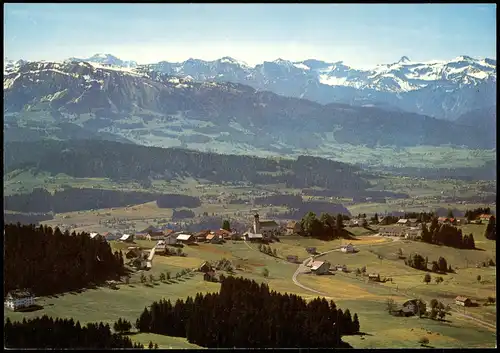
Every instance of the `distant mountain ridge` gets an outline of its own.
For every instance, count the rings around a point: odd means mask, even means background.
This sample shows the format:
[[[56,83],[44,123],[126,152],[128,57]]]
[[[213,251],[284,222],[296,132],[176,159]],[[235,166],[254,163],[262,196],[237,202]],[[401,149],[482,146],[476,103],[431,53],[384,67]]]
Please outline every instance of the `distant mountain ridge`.
[[[140,71],[128,68],[107,67],[100,64],[74,61],[61,63],[28,62],[14,68],[4,76],[4,119],[14,129],[28,116],[39,119],[35,126],[37,130],[49,128],[51,123],[69,123],[80,126],[91,132],[113,134],[140,144],[167,147],[181,146],[196,149],[218,144],[226,144],[232,152],[243,151],[248,154],[257,149],[288,155],[310,149],[327,151],[336,143],[368,146],[408,146],[429,145],[436,146],[448,144],[473,148],[488,149],[496,147],[495,132],[461,125],[411,113],[386,111],[378,108],[333,104],[323,105],[308,100],[284,97],[270,92],[256,90],[249,86],[227,82],[198,82],[152,71]]]
[[[329,62],[313,59],[296,62],[280,59],[265,62],[252,67],[243,62],[227,57],[212,61],[189,59],[181,63],[163,61],[147,65],[137,65],[139,71],[152,70],[172,75],[191,78],[198,81],[227,81],[245,84],[259,90],[268,90],[281,95],[309,99],[323,104],[334,103],[341,103],[362,106],[378,106],[386,109],[401,110],[427,115],[443,119],[455,120],[462,114],[496,104],[496,60],[487,58],[475,59],[469,56],[461,56],[449,61],[412,62],[407,56],[402,56],[399,60],[389,64],[382,64],[370,69],[358,69],[348,65],[341,61]],[[76,59],[76,60],[103,63],[103,58]],[[113,62],[120,66],[120,60],[116,58]],[[121,66],[136,67],[129,64]]]

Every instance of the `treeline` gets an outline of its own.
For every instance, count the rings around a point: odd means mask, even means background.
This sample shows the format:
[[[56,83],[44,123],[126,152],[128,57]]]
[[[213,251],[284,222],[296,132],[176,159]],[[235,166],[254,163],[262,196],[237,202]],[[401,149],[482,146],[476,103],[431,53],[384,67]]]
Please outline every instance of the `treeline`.
[[[405,264],[413,268],[421,270],[428,271],[428,258],[421,255],[417,253],[411,255],[405,260]],[[439,257],[438,261],[432,261],[431,266],[431,271],[437,273],[444,273],[453,272],[452,266],[448,263],[444,257]]]
[[[4,212],[4,217],[3,219],[5,224],[13,223],[14,224],[20,223],[23,224],[37,224],[42,221],[53,220],[53,215],[46,213],[18,213]]]
[[[341,214],[347,217],[347,219],[352,215],[344,205],[327,202],[319,201],[313,201],[311,202],[303,202],[299,208],[295,209],[291,209],[290,211],[279,213],[271,213],[268,215],[278,219],[294,219],[298,220],[304,217],[306,214],[311,212],[317,214],[325,213],[332,214]]]
[[[173,210],[172,220],[175,221],[175,220],[186,219],[194,218],[195,217],[195,213],[191,210]]]
[[[464,215],[469,221],[474,220],[482,214],[491,214],[491,209],[488,207],[484,208],[478,208],[471,210],[466,210]]]
[[[4,227],[5,232],[4,239],[4,295],[15,289],[29,288],[37,295],[47,295],[84,288],[90,284],[97,284],[109,279],[115,279],[125,273],[122,254],[117,252],[113,253],[109,244],[98,237],[91,239],[87,233],[71,234],[67,231],[63,233],[57,228],[53,229],[46,226],[35,227],[34,225],[23,226],[19,224],[9,224]]]
[[[379,219],[379,224],[382,225],[389,225],[397,223],[399,221],[400,217],[390,215],[386,215],[383,219],[380,220],[380,216],[378,219]]]
[[[8,317],[4,324],[4,343],[6,348],[45,349],[81,349],[144,348],[141,344],[133,344],[129,337],[112,333],[109,324],[98,323],[89,323],[83,327],[78,320],[75,324],[73,319],[55,319],[45,316],[18,322],[12,322]]]
[[[344,227],[343,221],[349,218],[341,214],[334,216],[328,213],[322,213],[318,219],[314,212],[309,212],[300,220],[301,230],[300,235],[315,238],[322,240],[330,240],[348,237],[348,234]]]
[[[22,212],[50,212],[59,213],[94,209],[98,209],[116,207],[124,207],[128,205],[145,203],[157,200],[158,207],[166,207],[170,208],[179,207],[195,208],[200,206],[200,200],[196,197],[172,194],[159,194],[142,192],[80,188],[72,188],[68,187],[63,190],[58,190],[53,195],[45,189],[38,188],[27,194],[21,194],[6,196],[4,198],[4,206],[6,210]]]
[[[490,240],[496,240],[496,220],[494,216],[493,215],[490,219],[485,231],[485,237]]]
[[[422,225],[422,241],[425,242],[438,245],[442,245],[464,249],[475,249],[475,241],[472,233],[468,235],[463,235],[461,229],[448,224],[439,224],[437,218],[433,218],[429,230],[424,222]]]
[[[435,213],[433,212],[405,212],[403,218],[408,219],[417,219],[418,222],[425,223],[429,222],[435,217]]]
[[[387,191],[383,191],[365,190],[365,191],[357,193],[356,198],[361,198],[365,199],[368,198],[372,198],[372,201],[381,201],[386,199],[384,198],[408,198],[410,195],[403,193],[398,193]],[[352,197],[352,193],[347,193],[341,190],[328,190],[306,189],[302,189],[302,194],[308,196],[333,197]]]
[[[259,197],[254,199],[254,203],[257,205],[267,205],[280,206],[285,205],[291,208],[297,208],[301,207],[303,203],[303,198],[299,195],[295,195],[283,194],[281,195],[275,195],[263,197]]]
[[[496,169],[496,161],[487,161],[483,166],[479,167],[437,168],[404,167],[400,168],[385,167],[385,171],[398,175],[405,176],[439,180],[446,179],[457,179],[470,181],[477,180],[496,180],[497,176]]]
[[[189,208],[196,208],[201,206],[201,202],[200,202],[199,198],[191,196],[176,194],[162,194],[157,196],[156,201],[158,208],[178,208],[182,207]]]
[[[173,304],[168,300],[160,300],[144,310],[135,323],[140,332],[148,332],[177,337],[186,337],[190,343],[210,348],[274,348],[293,347],[330,348],[347,348],[351,346],[341,340],[342,335],[347,335],[359,332],[359,321],[356,313],[353,317],[347,308],[344,313],[333,301],[317,298],[309,302],[297,295],[270,291],[266,283],[259,284],[248,279],[228,277],[222,279],[220,293],[197,294],[195,298],[188,297],[186,301],[178,300]]]
[[[89,140],[58,141],[47,140],[31,142],[11,142],[4,145],[4,173],[18,169],[30,167],[56,174],[61,173],[80,178],[109,178],[115,180],[145,180],[151,177],[178,178],[187,177],[200,178],[219,183],[223,181],[228,182],[245,181],[257,184],[273,184],[284,183],[289,187],[299,188],[320,187],[335,190],[358,192],[369,188],[369,183],[358,175],[359,167],[316,157],[300,156],[295,160],[282,159],[278,160],[238,155],[225,155],[172,148],[166,149],[107,141]]]

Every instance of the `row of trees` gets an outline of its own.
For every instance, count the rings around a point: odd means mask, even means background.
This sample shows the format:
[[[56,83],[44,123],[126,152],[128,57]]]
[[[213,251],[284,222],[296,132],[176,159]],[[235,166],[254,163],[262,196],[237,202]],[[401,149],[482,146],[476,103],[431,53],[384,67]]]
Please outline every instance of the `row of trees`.
[[[67,230],[63,233],[57,228],[53,229],[47,226],[21,225],[9,224],[4,227],[5,232],[4,247],[5,251],[4,264],[4,295],[11,290],[28,288],[38,295],[47,295],[84,288],[92,283],[97,284],[109,279],[116,279],[125,274],[123,255],[119,252],[113,253],[109,244],[99,237],[91,238],[87,233],[71,234]]]
[[[278,257],[277,251],[276,249],[272,249],[270,246],[262,245],[264,244],[259,244],[258,249],[259,251],[271,256]]]
[[[491,214],[491,209],[488,207],[484,207],[486,208],[478,208],[471,210],[466,210],[464,216],[469,221],[477,219],[478,216],[482,214]]]
[[[430,274],[428,273],[426,273],[423,279],[423,282],[427,284],[429,284],[432,280],[432,278]],[[444,281],[443,277],[439,276],[435,277],[435,283],[438,284],[444,282]]]
[[[406,212],[403,218],[408,219],[417,219],[417,221],[422,223],[426,222],[430,222],[435,216],[435,212]]]
[[[406,265],[416,269],[427,271],[428,269],[428,258],[421,255],[417,253],[413,253],[405,261]],[[449,265],[444,257],[439,257],[438,261],[433,261],[431,271],[437,273],[442,273],[453,272],[451,265]]]
[[[8,348],[55,349],[66,349],[70,348],[79,349],[141,348],[144,348],[141,344],[133,344],[129,337],[111,333],[109,324],[97,323],[89,323],[84,327],[77,320],[76,324],[73,319],[54,319],[45,315],[44,316],[18,322],[12,322],[8,317],[4,324],[4,330],[5,346]]]
[[[433,244],[449,246],[457,248],[468,249],[475,249],[475,242],[472,233],[468,235],[463,235],[462,230],[458,228],[448,224],[439,224],[437,218],[433,218],[430,225],[429,230],[425,224],[426,223],[422,224],[422,241]]]
[[[145,309],[136,322],[136,326],[140,332],[148,332],[179,337],[186,337],[191,343],[210,348],[235,348],[322,347],[336,348],[350,346],[341,340],[341,336],[359,332],[360,327],[357,313],[353,317],[347,308],[344,313],[333,301],[317,298],[307,303],[301,296],[271,292],[267,285],[241,278],[228,277],[222,279],[220,293],[197,294],[195,298],[188,297],[186,301],[178,300],[173,305],[168,299],[153,303],[150,307]]]
[[[199,198],[186,195],[150,193],[133,191],[129,191],[66,187],[62,190],[57,190],[53,195],[45,189],[41,188],[36,188],[30,193],[12,195],[4,197],[4,206],[6,210],[22,212],[52,212],[56,213],[65,212],[116,207],[122,207],[132,204],[139,204],[152,201],[156,201],[158,206],[164,208],[195,208],[201,205]],[[178,218],[191,218],[195,215],[189,210],[180,210],[174,215]]]
[[[339,214],[335,217],[327,213],[322,213],[319,219],[314,212],[308,212],[300,221],[302,231],[302,235],[323,240],[331,240],[345,236],[346,232],[344,229],[344,215]]]

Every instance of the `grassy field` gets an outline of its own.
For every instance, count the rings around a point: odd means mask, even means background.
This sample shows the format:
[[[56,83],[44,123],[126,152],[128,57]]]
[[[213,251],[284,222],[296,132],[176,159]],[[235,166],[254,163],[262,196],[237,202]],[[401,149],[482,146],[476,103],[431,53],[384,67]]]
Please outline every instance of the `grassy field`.
[[[385,203],[380,203],[370,202],[351,204],[345,204],[346,208],[354,215],[366,213],[368,217],[376,213],[382,215],[386,213],[395,212],[434,212],[437,208],[456,209],[463,212],[480,207],[490,207],[493,213],[496,209],[496,205],[486,205],[483,203],[466,203],[468,204],[441,202],[438,200],[422,200],[409,199],[405,200],[396,200]]]
[[[327,260],[334,264],[346,264],[351,273],[336,273],[332,276],[316,276],[308,274],[299,274],[298,279],[301,284],[319,291],[335,300],[340,307],[346,307],[359,315],[362,331],[372,334],[362,338],[358,336],[346,337],[347,341],[357,348],[400,347],[409,348],[418,346],[417,340],[424,335],[430,339],[430,345],[437,348],[456,347],[494,347],[496,338],[490,329],[479,326],[457,315],[452,315],[449,322],[440,322],[427,319],[392,317],[385,312],[385,303],[388,298],[393,298],[400,306],[408,297],[420,298],[428,302],[432,299],[437,299],[456,308],[454,298],[458,295],[468,296],[481,306],[466,308],[463,312],[468,315],[496,325],[496,305],[482,306],[488,296],[496,297],[496,267],[475,268],[475,264],[491,258],[496,260],[494,255],[495,243],[484,238],[484,225],[478,226],[466,225],[463,233],[473,233],[479,250],[465,250],[416,242],[404,241],[374,244],[360,248],[360,252],[353,254],[346,254],[336,251],[323,256],[321,260]],[[401,248],[405,256],[414,251],[428,257],[430,262],[443,255],[453,267],[459,267],[454,274],[442,275],[445,281],[437,285],[433,280],[429,285],[423,282],[424,272],[409,267],[394,253]],[[394,282],[374,283],[368,282],[366,278],[356,276],[354,270],[366,266],[367,273],[379,273],[381,277],[392,277]],[[477,275],[481,275],[481,282],[477,282]]]
[[[104,232],[109,231],[120,230],[123,232],[137,232],[146,228],[151,225],[158,226],[165,224],[172,220],[173,210],[168,208],[159,208],[154,201],[138,205],[134,205],[129,207],[120,207],[83,211],[79,211],[55,214],[53,219],[41,222],[42,224],[53,227],[61,227],[65,228],[69,227],[77,232],[88,231]],[[286,208],[273,206],[274,207],[252,207],[251,205],[231,204],[205,204],[201,207],[192,209],[195,214],[195,218],[186,220],[196,222],[197,218],[207,211],[210,215],[214,214],[220,217],[228,217],[232,219],[249,220],[256,211],[263,215],[269,212],[281,212],[286,210]]]
[[[474,268],[473,264],[494,257],[494,243],[484,238],[484,225],[476,226],[468,225],[463,228],[465,233],[473,233],[478,247],[484,250],[465,250],[401,240],[394,242],[382,237],[368,235],[369,231],[358,228],[348,228],[357,238],[351,242],[361,250],[354,254],[344,254],[336,250],[322,257],[333,264],[346,264],[350,270],[366,266],[368,273],[378,273],[382,276],[393,277],[393,283],[377,284],[370,283],[352,273],[338,273],[328,276],[316,276],[308,274],[300,274],[297,279],[305,286],[321,292],[344,310],[348,307],[352,314],[357,313],[365,336],[343,337],[356,348],[411,348],[420,346],[416,341],[423,336],[429,337],[430,346],[438,348],[457,347],[494,347],[495,337],[491,330],[455,315],[449,318],[451,322],[442,322],[425,319],[391,317],[384,309],[388,297],[400,304],[407,300],[406,294],[428,300],[435,298],[444,302],[457,295],[466,295],[477,301],[483,301],[488,296],[495,296],[495,268]],[[301,261],[310,256],[304,248],[313,246],[321,253],[348,242],[339,240],[328,242],[294,236],[283,236],[280,242],[271,244],[271,248],[278,250],[278,259],[257,251],[257,245],[239,241],[229,241],[222,245],[204,244],[183,247],[186,257],[168,256],[155,256],[152,269],[143,273],[158,278],[160,273],[168,271],[173,275],[183,269],[198,267],[204,260],[214,261],[224,258],[231,260],[236,268],[236,275],[267,283],[272,290],[298,294],[309,300],[319,295],[293,284],[292,277],[298,266],[283,259],[288,255],[297,255]],[[131,278],[131,285],[120,285],[118,290],[102,288],[38,299],[44,309],[29,313],[15,313],[4,309],[4,316],[15,320],[47,314],[54,317],[71,317],[82,322],[104,321],[111,324],[120,317],[134,322],[145,307],[162,298],[174,300],[201,293],[218,291],[221,285],[203,281],[201,274],[197,273],[168,284],[162,282],[148,287],[139,283],[140,271]],[[443,255],[453,266],[457,266],[456,274],[443,275],[445,282],[440,284],[431,283],[427,285],[422,282],[423,272],[408,267],[394,255],[399,248],[403,249],[403,253],[418,252],[432,261]],[[130,335],[133,340],[146,345],[151,341],[163,348],[193,348],[185,339],[146,334]],[[496,305],[467,308],[468,315],[496,324]],[[155,241],[137,240],[136,244],[146,249],[154,247]],[[117,242],[111,242],[112,249],[122,249],[128,246]],[[463,260],[467,257],[471,264],[466,268]],[[480,273],[484,283],[478,283],[476,278]],[[263,275],[264,267],[270,272],[268,278]]]
[[[80,293],[68,293],[54,297],[45,297],[37,300],[37,303],[43,306],[42,310],[26,313],[14,312],[4,309],[4,316],[16,320],[44,315],[55,317],[72,318],[83,323],[102,321],[112,325],[120,316],[134,323],[146,306],[163,298],[174,300],[194,295],[199,292],[207,292],[218,291],[220,284],[205,282],[200,274],[196,274],[194,277],[168,284],[160,284],[150,287],[139,284],[121,285],[117,291],[107,288],[90,289]]]
[[[147,350],[149,342],[158,344],[158,349],[203,349],[205,348],[188,342],[187,339],[179,337],[173,337],[155,334],[147,333],[140,333],[136,334],[128,335],[132,341],[140,343],[144,345]]]

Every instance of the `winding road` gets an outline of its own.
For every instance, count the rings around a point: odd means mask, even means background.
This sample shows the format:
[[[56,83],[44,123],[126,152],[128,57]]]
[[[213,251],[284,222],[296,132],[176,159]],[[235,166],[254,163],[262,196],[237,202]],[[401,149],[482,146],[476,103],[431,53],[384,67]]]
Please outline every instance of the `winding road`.
[[[313,256],[311,256],[303,261],[298,267],[292,277],[294,284],[308,291],[328,297],[332,297],[331,295],[318,291],[312,288],[306,286],[302,284],[297,280],[297,276],[301,273],[305,273],[308,269],[306,265],[309,261],[313,259]],[[452,302],[442,303],[444,304],[448,304],[450,307],[453,314],[461,317],[469,319],[482,326],[496,331],[496,325],[462,313],[457,309],[453,307],[454,303]],[[320,257],[340,249],[340,246],[325,252],[319,254],[314,257],[316,259]],[[398,293],[408,298],[412,299],[416,296],[399,291]],[[358,248],[368,246],[374,246],[379,244],[363,244],[356,247]],[[399,238],[391,238],[392,241],[399,241]],[[370,284],[375,286],[376,284],[367,282]],[[387,290],[392,292],[390,288]]]

